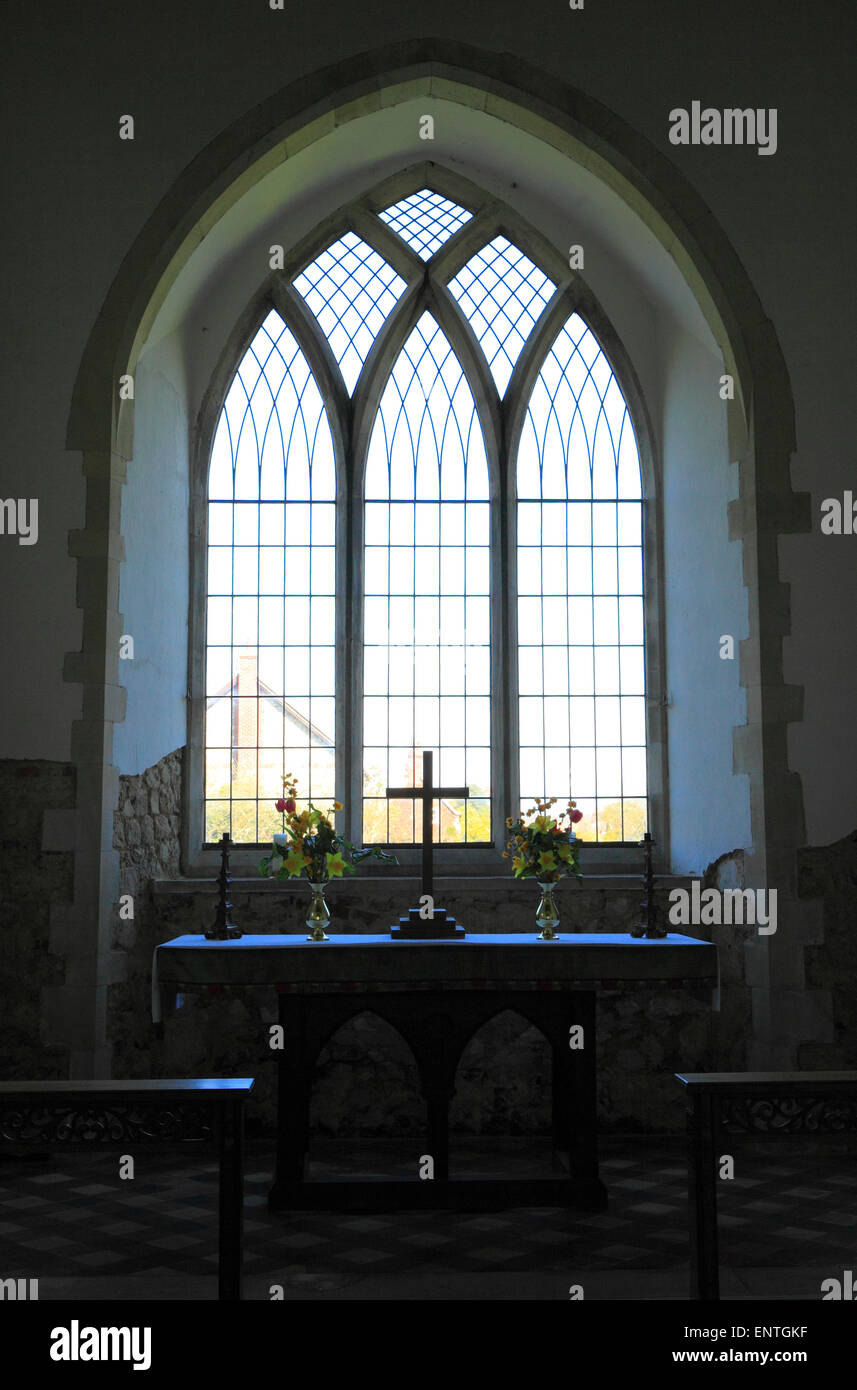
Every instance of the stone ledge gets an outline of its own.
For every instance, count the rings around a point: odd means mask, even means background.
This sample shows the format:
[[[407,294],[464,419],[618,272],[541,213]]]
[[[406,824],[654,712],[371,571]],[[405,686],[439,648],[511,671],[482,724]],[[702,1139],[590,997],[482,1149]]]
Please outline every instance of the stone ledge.
[[[435,874],[435,884],[447,891],[457,892],[471,888],[477,892],[527,893],[527,886],[516,883],[511,877],[492,875],[445,875]],[[394,886],[410,885],[412,892],[420,882],[419,874],[370,877],[355,876],[336,881],[331,886],[333,893],[341,889],[353,894],[354,890],[375,895],[388,895]],[[154,897],[191,896],[199,892],[214,894],[217,883],[213,877],[154,878],[151,886]],[[587,876],[584,883],[569,889],[560,888],[561,893],[601,892],[636,893],[641,891],[640,874]],[[307,893],[304,881],[289,883],[257,877],[242,878],[233,875],[230,890],[231,894],[262,893]],[[689,889],[694,875],[664,875],[657,877],[656,890],[665,894],[675,887]],[[535,889],[531,889],[528,896],[533,896]]]

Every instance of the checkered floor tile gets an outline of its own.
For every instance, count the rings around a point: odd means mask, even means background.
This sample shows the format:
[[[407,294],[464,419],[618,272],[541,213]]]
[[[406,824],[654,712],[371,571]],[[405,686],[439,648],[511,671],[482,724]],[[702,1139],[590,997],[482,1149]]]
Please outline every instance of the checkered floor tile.
[[[383,1214],[270,1212],[266,1200],[271,1179],[270,1148],[262,1143],[250,1145],[246,1177],[245,1266],[249,1274],[277,1276],[306,1269],[333,1274],[360,1271],[401,1272],[425,1267],[461,1271],[672,1269],[687,1264],[687,1196],[682,1144],[630,1145],[604,1141],[600,1171],[609,1194],[609,1209],[596,1215],[553,1208],[523,1208],[477,1215],[423,1211]],[[134,1180],[120,1181],[115,1155],[84,1154],[44,1160],[4,1159],[0,1163],[0,1226],[4,1271],[19,1277],[58,1277],[104,1271],[113,1276],[163,1273],[210,1274],[217,1255],[217,1165],[148,1155],[140,1150]],[[789,1158],[782,1146],[747,1145],[739,1151],[735,1180],[719,1184],[721,1263],[734,1267],[799,1267],[810,1262],[851,1269],[857,1256],[857,1157],[824,1147]],[[455,1144],[454,1171],[461,1175],[553,1176],[548,1141],[468,1138]],[[329,1178],[369,1173],[413,1177],[419,1160],[420,1144],[320,1144],[311,1175]]]

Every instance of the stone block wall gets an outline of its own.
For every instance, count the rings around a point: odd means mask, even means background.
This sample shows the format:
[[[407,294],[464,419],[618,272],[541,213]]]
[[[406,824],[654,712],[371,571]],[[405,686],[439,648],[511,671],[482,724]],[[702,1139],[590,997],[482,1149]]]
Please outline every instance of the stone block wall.
[[[3,1076],[8,1079],[61,1079],[68,1076],[68,1052],[44,1041],[42,991],[64,983],[66,962],[50,949],[51,908],[70,901],[73,890],[73,852],[42,846],[45,812],[68,812],[74,808],[76,792],[75,768],[70,763],[38,760],[5,760],[0,763],[0,1053]]]

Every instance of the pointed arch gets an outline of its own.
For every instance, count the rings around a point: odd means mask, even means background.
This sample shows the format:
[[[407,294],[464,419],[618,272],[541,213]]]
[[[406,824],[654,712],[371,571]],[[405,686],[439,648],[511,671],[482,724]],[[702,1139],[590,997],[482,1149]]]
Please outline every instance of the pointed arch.
[[[332,1087],[337,1097],[336,1109],[349,1124],[349,1132],[359,1131],[360,1073],[363,1067],[371,1071],[373,1086],[378,1086],[379,1069],[389,1085],[394,1085],[401,1100],[392,1123],[397,1134],[402,1132],[403,1115],[409,1117],[414,1129],[420,1133],[425,1127],[426,1107],[421,1091],[422,1083],[417,1056],[405,1032],[384,1008],[383,996],[379,996],[373,1007],[337,1016],[324,1035],[314,1040],[312,1057],[308,1064],[313,1074],[309,1108],[310,1118],[320,1105],[320,1094]],[[377,1135],[379,1126],[373,1116],[371,1131]],[[364,1036],[369,1046],[361,1046]]]
[[[607,358],[591,329],[575,308],[553,338],[527,400],[515,461],[517,554],[519,744],[521,809],[545,798],[575,799],[581,816],[577,832],[584,841],[638,843],[648,826],[643,500],[638,448],[624,394]]]
[[[753,693],[745,720],[734,728],[735,771],[748,775],[754,852],[747,862],[748,882],[765,885],[771,862],[789,876],[786,860],[805,834],[800,777],[788,769],[787,724],[801,717],[802,688],[784,683],[783,642],[789,631],[787,588],[779,579],[779,536],[809,528],[809,497],[791,490],[789,468],[795,444],[793,398],[782,351],[758,295],[726,235],[698,194],[666,155],[600,103],[520,60],[434,39],[421,39],[362,54],[288,85],[224,131],[184,170],[147,222],[119,269],[89,336],[72,392],[67,431],[67,449],[82,452],[87,491],[85,527],[70,534],[70,554],[77,559],[83,634],[82,647],[65,658],[64,679],[83,687],[82,717],[72,728],[72,756],[78,767],[80,881],[90,885],[75,901],[74,920],[86,959],[80,980],[107,987],[110,906],[117,893],[118,859],[111,843],[109,810],[115,804],[117,775],[112,763],[113,726],[125,717],[115,635],[120,629],[117,576],[122,548],[120,498],[132,447],[133,411],[119,411],[114,387],[119,375],[134,368],[153,325],[201,246],[264,177],[340,126],[417,95],[445,101],[522,131],[587,168],[645,222],[680,270],[723,353],[725,370],[735,377],[736,397],[728,406],[731,457],[740,463],[740,498],[730,508],[731,535],[743,545],[750,633],[742,644],[741,684]],[[95,1060],[103,1048],[103,1010],[78,1050]],[[763,1006],[759,1016],[777,1047],[788,1029],[771,1022]],[[782,935],[760,947],[766,953],[796,951]],[[512,768],[509,734],[502,734],[503,765]],[[352,543],[345,561],[351,577],[357,553]],[[508,565],[508,537],[504,531],[502,565]]]
[[[285,774],[297,776],[306,800],[331,800],[335,792],[336,516],[336,459],[327,408],[304,351],[281,315],[271,307],[239,359],[220,410],[209,454],[205,515],[206,613],[194,616],[205,628],[203,843],[215,843],[226,830],[235,843],[267,841],[280,826],[274,807]]]

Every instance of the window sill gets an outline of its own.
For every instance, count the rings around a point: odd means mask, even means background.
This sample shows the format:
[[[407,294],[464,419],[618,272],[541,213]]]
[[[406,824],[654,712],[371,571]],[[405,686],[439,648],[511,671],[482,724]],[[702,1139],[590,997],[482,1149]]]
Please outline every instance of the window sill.
[[[468,847],[434,846],[434,876],[437,881],[483,879],[512,880],[511,865],[493,845]],[[581,845],[580,866],[586,882],[593,877],[612,879],[618,876],[641,883],[644,855],[637,844],[619,844],[602,847]],[[421,874],[421,848],[408,845],[391,847],[400,862],[396,864],[384,864],[369,860],[362,862],[353,881],[365,881],[400,879],[419,879]],[[268,843],[259,846],[233,848],[230,853],[230,867],[233,878],[256,879],[260,859],[271,851]],[[220,849],[207,847],[194,852],[183,866],[183,876],[192,879],[215,879],[220,870]],[[654,871],[659,882],[669,873],[655,854]]]
[[[438,889],[456,893],[468,890],[484,893],[507,894],[511,891],[535,892],[528,883],[517,883],[510,874],[485,874],[435,874],[435,883]],[[330,883],[334,892],[359,890],[371,897],[380,896],[392,890],[393,885],[407,885],[416,900],[420,876],[416,871],[383,876],[358,874]],[[560,892],[578,892],[637,893],[641,891],[640,873],[610,873],[585,874],[583,884],[560,885]],[[282,882],[255,876],[244,877],[232,874],[230,888],[231,894],[305,894],[307,890],[304,880]],[[151,890],[156,897],[189,896],[201,891],[211,894],[217,890],[214,878],[192,877],[154,879]],[[663,892],[676,887],[689,888],[692,875],[657,875],[657,888]]]

